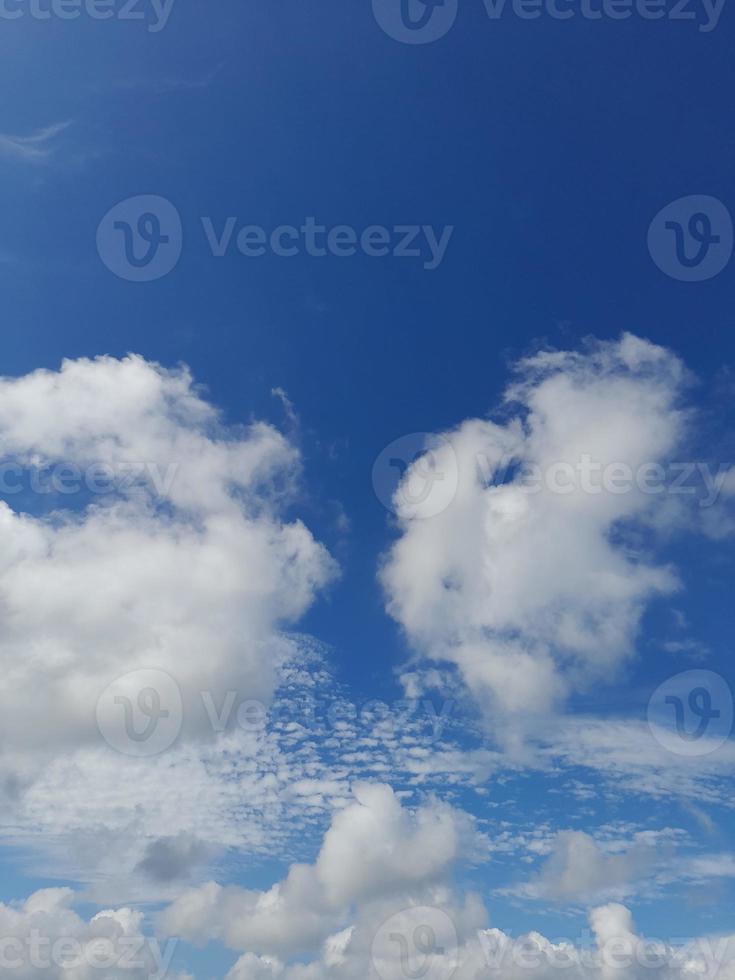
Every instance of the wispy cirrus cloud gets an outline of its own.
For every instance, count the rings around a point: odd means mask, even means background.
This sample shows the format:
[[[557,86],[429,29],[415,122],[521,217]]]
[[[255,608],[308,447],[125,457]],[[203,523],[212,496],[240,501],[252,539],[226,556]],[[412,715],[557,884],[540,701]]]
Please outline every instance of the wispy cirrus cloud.
[[[0,158],[4,158],[33,163],[40,162],[48,159],[54,152],[56,148],[55,142],[57,137],[71,125],[71,121],[64,121],[47,126],[26,136],[19,136],[0,133]]]

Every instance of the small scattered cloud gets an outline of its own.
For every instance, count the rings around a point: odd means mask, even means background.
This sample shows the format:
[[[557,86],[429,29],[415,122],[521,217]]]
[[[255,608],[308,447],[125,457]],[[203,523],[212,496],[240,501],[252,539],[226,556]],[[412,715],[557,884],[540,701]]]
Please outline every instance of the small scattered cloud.
[[[182,832],[175,836],[163,837],[152,841],[147,845],[144,856],[136,868],[155,881],[165,883],[189,878],[191,873],[213,857],[213,850],[210,845],[187,833]]]
[[[56,138],[71,125],[70,120],[53,124],[36,131],[26,136],[19,136],[0,133],[0,157],[24,162],[37,163],[48,159],[56,151]]]

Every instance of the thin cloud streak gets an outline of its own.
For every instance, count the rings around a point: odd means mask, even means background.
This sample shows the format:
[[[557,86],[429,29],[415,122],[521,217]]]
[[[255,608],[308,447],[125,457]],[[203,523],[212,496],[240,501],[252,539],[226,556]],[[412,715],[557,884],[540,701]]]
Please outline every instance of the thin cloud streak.
[[[72,124],[69,120],[44,127],[28,136],[17,136],[0,133],[0,156],[25,162],[37,162],[45,160],[52,155],[55,149],[53,142],[58,135],[64,131]]]

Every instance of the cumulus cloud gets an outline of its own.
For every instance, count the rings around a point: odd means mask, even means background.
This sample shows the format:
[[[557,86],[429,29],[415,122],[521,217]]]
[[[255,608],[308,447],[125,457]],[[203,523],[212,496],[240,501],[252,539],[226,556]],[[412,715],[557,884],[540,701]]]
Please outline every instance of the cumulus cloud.
[[[543,352],[520,362],[505,398],[510,416],[502,423],[471,419],[439,438],[429,469],[419,460],[405,473],[404,484],[420,477],[434,483],[422,494],[397,492],[395,499],[401,535],[386,557],[381,574],[389,612],[404,629],[413,646],[430,661],[452,663],[488,714],[505,718],[505,734],[552,710],[571,693],[612,675],[633,654],[641,618],[647,603],[678,588],[676,572],[647,555],[633,529],[667,522],[668,500],[648,491],[656,465],[668,463],[688,432],[688,415],[679,403],[688,378],[682,364],[671,352],[627,334],[618,342],[595,343],[584,352]],[[444,506],[435,508],[434,485]]]
[[[569,930],[567,938],[549,939],[535,931],[515,937],[489,925],[482,900],[473,892],[461,897],[452,889],[442,885],[414,889],[407,893],[358,904],[352,911],[350,924],[320,941],[315,936],[313,958],[300,956],[297,961],[269,953],[244,952],[228,973],[226,980],[381,980],[403,980],[407,976],[423,976],[441,980],[546,980],[559,976],[564,980],[702,980],[731,980],[735,975],[735,937],[709,936],[679,942],[640,934],[627,907],[614,903],[593,908],[588,915],[589,929]]]
[[[245,954],[229,973],[226,980],[325,980],[378,980],[402,980],[407,976],[425,976],[443,980],[545,980],[557,977],[566,980],[693,980],[731,980],[735,973],[735,937],[706,937],[677,944],[638,935],[629,909],[615,904],[594,908],[589,915],[592,944],[585,936],[553,941],[535,931],[515,938],[498,929],[486,928],[484,911],[476,898],[462,907],[452,903],[451,895],[436,895],[437,906],[405,908],[380,921],[387,908],[363,916],[342,942],[338,958],[329,960],[326,947],[320,958],[309,963],[286,966],[280,961]],[[433,940],[433,945],[425,945],[422,937]]]
[[[604,847],[589,834],[579,831],[562,831],[555,836],[550,854],[539,874],[521,890],[522,894],[536,898],[549,898],[562,901],[598,901],[607,896],[623,897],[636,889],[637,884],[655,871],[660,856],[657,849],[658,835],[640,834],[636,840],[614,850]]]
[[[199,692],[210,691],[219,705],[230,688],[267,701],[273,689],[276,667],[288,652],[280,631],[299,619],[335,571],[331,558],[301,522],[281,517],[300,470],[298,452],[274,428],[257,422],[246,429],[227,429],[184,368],[171,371],[136,356],[64,362],[60,371],[37,371],[20,379],[0,379],[0,443],[7,500],[15,501],[10,488],[30,482],[35,507],[50,499],[55,508],[44,514],[22,512],[0,502],[0,741],[4,752],[44,751],[100,741],[95,726],[95,704],[107,685],[128,672],[149,668],[164,672],[177,682],[183,697],[185,737],[211,731]]]
[[[491,978],[545,980],[557,976],[571,980],[641,980],[645,977],[657,980],[683,980],[696,977],[711,979],[716,976],[729,980],[735,973],[735,937],[708,937],[680,942],[640,935],[637,931],[630,910],[619,904],[613,903],[592,909],[588,917],[593,943],[584,936],[552,941],[536,932],[514,939],[498,929],[484,930],[477,935],[477,944],[471,944],[457,976],[458,980],[487,980]]]
[[[430,888],[441,882],[460,859],[474,855],[480,839],[469,816],[445,804],[432,800],[413,812],[406,810],[387,784],[365,784],[354,787],[354,801],[335,815],[314,864],[293,864],[286,878],[265,892],[211,883],[185,891],[163,914],[161,924],[165,933],[203,944],[216,937],[232,949],[278,959],[316,947],[345,925],[345,919],[352,907],[380,903],[399,894]],[[331,957],[338,957],[340,943],[331,942]]]
[[[238,698],[228,714],[217,701],[224,728],[214,740],[180,742],[156,758],[127,758],[102,746],[66,753],[36,771],[31,785],[20,784],[0,809],[0,834],[32,857],[28,870],[43,876],[52,868],[62,878],[86,883],[88,896],[101,903],[171,900],[181,886],[217,877],[218,858],[236,853],[252,859],[278,854],[288,861],[313,852],[335,812],[354,800],[351,789],[356,780],[389,781],[399,794],[455,793],[486,779],[500,763],[496,753],[461,750],[452,738],[451,711],[427,702],[381,704],[374,701],[355,703],[330,672],[323,648],[301,635],[293,639],[293,658],[279,669],[279,686],[259,725],[248,729],[239,723]],[[194,863],[205,851],[213,856],[209,863]]]
[[[156,940],[145,936],[141,930],[143,914],[127,908],[101,911],[88,920],[83,919],[73,909],[75,894],[70,888],[40,890],[24,901],[10,904],[0,903],[0,976],[11,976],[20,980],[61,980],[87,980],[94,976],[103,976],[112,980],[160,980],[165,976],[185,980],[184,975],[168,972],[177,941],[160,945]]]

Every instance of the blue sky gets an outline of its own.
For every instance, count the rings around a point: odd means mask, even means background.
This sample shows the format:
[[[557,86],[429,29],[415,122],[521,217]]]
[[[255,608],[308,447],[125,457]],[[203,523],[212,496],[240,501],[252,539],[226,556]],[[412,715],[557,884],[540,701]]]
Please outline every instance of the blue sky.
[[[397,905],[452,905],[420,890],[442,887],[481,894],[490,924],[510,935],[578,936],[591,909],[618,902],[632,910],[638,931],[665,939],[728,933],[735,875],[731,790],[735,751],[729,738],[691,766],[652,737],[646,710],[658,686],[687,671],[701,671],[684,693],[711,682],[726,719],[732,672],[733,409],[732,248],[733,179],[731,11],[694,4],[662,20],[584,16],[581,3],[569,19],[490,14],[481,0],[462,0],[452,28],[431,43],[404,44],[382,30],[371,4],[175,0],[164,23],[141,1],[142,20],[112,19],[39,19],[30,4],[7,0],[0,16],[0,81],[8,94],[0,125],[0,281],[4,303],[0,424],[4,460],[21,461],[25,491],[2,499],[46,534],[29,585],[45,596],[35,625],[20,558],[0,583],[7,620],[0,642],[7,675],[1,900],[17,904],[42,887],[70,887],[82,920],[103,908],[142,908],[145,935],[179,935],[176,970],[223,978],[242,955],[234,980],[282,975],[247,956],[311,963],[324,939],[347,928],[371,930],[373,893],[351,895],[356,924],[332,906],[310,947],[268,949],[258,937],[222,939],[224,928],[182,922],[180,901],[212,882],[242,890],[270,889],[296,860],[325,869],[323,836],[339,813],[411,811],[397,849],[419,846],[422,818],[476,835],[445,864],[395,884]],[[624,462],[705,465],[724,480],[713,505],[670,492],[618,510],[582,509],[575,520],[538,510],[547,535],[506,538],[500,512],[456,501],[427,521],[376,492],[374,464],[394,441],[420,433],[444,433],[452,459],[474,458],[514,435],[513,417],[528,429],[510,471],[489,481],[515,487],[519,469],[569,448]],[[96,706],[83,700],[129,670],[170,667],[153,657],[186,623],[184,697],[201,690],[208,654],[217,683],[248,681],[264,704],[354,703],[359,720],[337,737],[314,721],[299,748],[275,709],[266,745],[227,748],[193,725],[175,745],[182,784],[135,760],[84,734]],[[183,490],[130,516],[142,565],[123,588],[113,569],[132,566],[81,537],[67,566],[56,509],[85,533],[91,497],[38,494],[26,476],[40,463],[107,461],[110,443],[184,470]],[[422,255],[314,254],[242,255],[234,241],[243,226],[300,228],[310,218],[326,229],[386,229],[391,251],[407,225]],[[123,230],[104,223],[112,207],[143,195],[165,198],[178,216],[173,269],[147,283],[120,276]],[[173,799],[189,785],[202,807],[175,831],[190,860],[184,872],[148,880],[142,864],[112,866],[108,855],[160,845],[168,817],[138,798],[149,778]],[[693,283],[668,251],[671,228],[648,234],[661,209],[684,198],[660,223],[705,214],[719,271]],[[147,550],[172,513],[185,529],[231,518],[240,553],[218,537],[178,569]],[[394,706],[407,696],[422,702],[394,739],[377,733],[362,707],[374,698]],[[249,596],[243,606],[199,583],[215,554],[213,579],[252,575],[262,606]],[[503,695],[490,663],[517,642],[529,657]],[[13,683],[33,666],[55,684],[29,708]],[[516,707],[507,692],[526,671],[556,696],[541,708],[539,690]],[[56,741],[102,791],[90,799],[49,749]],[[319,976],[367,976],[370,966],[350,951],[345,964],[313,966]],[[245,674],[224,639],[242,628],[254,647]],[[15,716],[54,718],[43,751]],[[274,485],[231,476],[253,453]],[[393,786],[395,800],[351,796],[362,780]],[[205,227],[220,237],[231,217],[235,231],[225,255],[214,255]],[[450,712],[438,738],[432,737],[425,700]],[[307,800],[292,788],[302,779],[338,783]],[[583,353],[555,363],[520,363],[551,350]],[[201,749],[213,783],[187,769]],[[148,620],[138,605],[147,586],[158,604]],[[83,359],[141,357],[124,369]],[[513,405],[503,398],[514,377],[527,387]],[[292,656],[302,672],[296,689],[284,686]],[[594,603],[583,582],[610,575]],[[129,800],[114,794],[116,765],[130,789]],[[233,448],[229,471],[215,448],[218,439]],[[566,379],[580,400],[555,399]],[[260,777],[277,772],[275,802]],[[180,455],[193,438],[201,463]],[[564,586],[549,586],[552,556]],[[99,580],[99,605],[83,605]],[[133,229],[136,204],[119,213]],[[57,375],[65,357],[83,366]],[[296,521],[309,531],[295,546]],[[647,344],[625,347],[628,332]],[[701,471],[687,479],[702,493]]]

